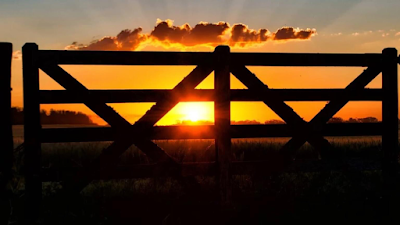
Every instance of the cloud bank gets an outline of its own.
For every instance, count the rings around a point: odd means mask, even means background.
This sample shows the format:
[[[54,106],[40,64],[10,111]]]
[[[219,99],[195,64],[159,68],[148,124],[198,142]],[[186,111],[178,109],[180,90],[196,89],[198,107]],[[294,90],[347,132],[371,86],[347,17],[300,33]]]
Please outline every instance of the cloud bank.
[[[218,45],[228,45],[232,47],[244,48],[263,44],[269,41],[307,40],[316,34],[316,29],[302,29],[290,27],[283,27],[273,32],[263,28],[256,30],[250,29],[246,24],[235,24],[231,26],[226,22],[211,23],[207,22],[201,22],[192,27],[186,23],[180,26],[174,25],[172,20],[157,20],[156,25],[150,33],[144,33],[141,27],[131,30],[127,29],[123,30],[115,36],[107,36],[97,40],[93,41],[87,45],[75,42],[65,47],[65,49],[72,50],[102,50],[125,51],[131,51],[140,49],[146,46],[162,46],[166,48],[172,47],[185,48],[200,46],[214,47]]]

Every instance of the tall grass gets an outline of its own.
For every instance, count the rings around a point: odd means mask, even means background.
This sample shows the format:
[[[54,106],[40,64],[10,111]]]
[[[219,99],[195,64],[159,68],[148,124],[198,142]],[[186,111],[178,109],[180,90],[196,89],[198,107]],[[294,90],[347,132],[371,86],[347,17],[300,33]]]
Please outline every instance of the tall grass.
[[[322,223],[353,221],[366,224],[376,222],[379,217],[382,192],[381,171],[342,172],[312,172],[284,173],[275,176],[251,175],[233,175],[233,190],[235,207],[228,215],[218,207],[218,194],[215,177],[200,176],[194,177],[202,187],[198,192],[188,192],[179,181],[171,177],[98,181],[94,181],[83,190],[79,198],[62,200],[56,197],[62,187],[62,183],[54,182],[43,183],[43,211],[42,220],[43,224],[161,224],[163,221],[168,224],[220,224],[226,220],[230,223],[243,224],[280,224],[301,221],[311,223]],[[87,165],[106,148],[110,145],[110,142],[95,142],[91,143],[70,143],[42,144],[42,167],[71,167]],[[154,141],[178,162],[206,162],[215,160],[215,148],[213,140],[171,140],[167,141]],[[256,138],[254,139],[232,139],[232,151],[236,161],[268,160],[273,159],[289,138]],[[379,160],[382,154],[381,147],[381,139],[377,137],[368,138],[364,137],[350,138],[336,137],[330,139],[333,151],[345,158],[360,158],[368,160]],[[119,164],[124,165],[152,163],[150,159],[135,146],[131,146],[120,158]],[[297,158],[318,158],[318,153],[309,144],[305,144],[297,153]],[[14,197],[13,203],[14,209],[13,220],[18,220],[22,200]],[[19,174],[22,184],[15,189],[14,195],[22,197],[24,192],[23,179]],[[15,139],[15,145],[19,144],[21,139]],[[18,166],[20,157],[15,157]],[[17,177],[19,172],[16,168]]]
[[[42,165],[46,167],[56,166],[54,167],[83,166],[87,165],[106,148],[110,145],[111,142],[91,142],[87,143],[70,143],[42,144]],[[166,141],[155,141],[155,143],[163,149],[169,155],[179,162],[206,162],[215,161],[215,148],[213,140],[170,140]],[[260,139],[237,139],[232,141],[232,151],[236,161],[269,160],[273,159],[278,153],[280,149],[288,139],[267,139]],[[333,151],[344,157],[359,157],[371,159],[379,159],[381,154],[381,141],[377,139],[338,139],[331,140]],[[119,162],[120,165],[139,164],[146,164],[152,161],[140,150],[136,146],[132,145],[126,152],[121,155]],[[318,152],[307,143],[299,149],[296,157],[305,159],[318,158]]]

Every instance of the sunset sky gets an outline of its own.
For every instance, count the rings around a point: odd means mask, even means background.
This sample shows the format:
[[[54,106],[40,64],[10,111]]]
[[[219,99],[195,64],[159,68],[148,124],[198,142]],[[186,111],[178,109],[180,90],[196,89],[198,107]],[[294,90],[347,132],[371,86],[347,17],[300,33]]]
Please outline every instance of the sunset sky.
[[[26,0],[22,1],[0,0],[0,41],[13,43],[15,52],[12,67],[13,106],[22,107],[22,62],[20,58],[21,47],[27,42],[36,42],[40,49],[50,49],[150,51],[212,51],[217,44],[231,45],[231,52],[300,52],[341,53],[380,53],[385,47],[394,47],[400,50],[400,1],[396,0],[363,1],[359,0],[298,0],[276,1],[249,0],[201,1],[154,0],[138,1]],[[193,66],[61,66],[89,89],[171,89],[195,67]],[[261,80],[271,88],[343,88],[362,72],[364,68],[294,67],[249,67]],[[177,120],[213,120],[213,102],[204,103],[180,103],[157,124],[159,125],[175,124]],[[261,102],[252,102],[244,103],[232,102],[232,120],[257,120],[261,122],[280,118]],[[344,118],[373,116],[381,119],[381,102],[350,102],[336,115]],[[133,123],[151,107],[153,103],[136,103],[132,104],[110,104],[129,121]],[[327,102],[288,102],[301,117],[309,121]],[[43,109],[64,109],[80,111],[92,116],[93,121],[100,124],[104,123],[82,104],[72,105],[42,105]],[[48,90],[63,89],[41,71],[41,89]],[[209,89],[213,88],[213,73],[197,88]],[[381,80],[379,76],[366,87],[381,88]],[[242,84],[232,77],[231,88],[245,88]]]

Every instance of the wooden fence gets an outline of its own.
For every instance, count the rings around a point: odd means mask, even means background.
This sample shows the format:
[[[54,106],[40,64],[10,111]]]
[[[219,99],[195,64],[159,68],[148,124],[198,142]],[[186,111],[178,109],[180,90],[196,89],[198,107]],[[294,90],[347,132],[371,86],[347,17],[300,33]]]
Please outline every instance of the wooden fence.
[[[23,48],[23,72],[26,166],[26,191],[30,201],[38,203],[41,197],[41,181],[59,180],[62,172],[40,168],[41,143],[69,142],[114,141],[88,168],[74,168],[76,176],[65,188],[68,192],[78,192],[94,179],[102,179],[165,176],[186,177],[196,175],[216,175],[219,182],[222,202],[229,204],[232,198],[231,175],[247,173],[256,170],[271,172],[300,169],[311,162],[293,161],[296,152],[306,141],[321,152],[323,160],[311,164],[323,166],[329,161],[331,145],[323,136],[364,136],[381,135],[384,154],[382,168],[389,186],[396,172],[398,139],[398,93],[397,70],[398,58],[396,49],[388,48],[377,54],[265,53],[231,53],[228,46],[217,46],[214,52],[124,52],[102,51],[69,51],[39,50],[35,43],[27,43]],[[58,65],[196,65],[195,69],[171,90],[89,90]],[[245,66],[367,67],[364,71],[344,89],[271,89]],[[40,120],[40,104],[57,104],[60,103],[83,103],[111,126],[109,127],[71,128],[42,128]],[[281,149],[280,157],[272,161],[242,162],[235,162],[231,150],[231,138],[253,138],[255,137],[292,137]],[[216,153],[215,162],[201,163],[179,163],[171,157],[152,141],[162,139],[215,139]],[[165,114],[181,101],[214,101],[215,124],[211,126],[154,126]],[[230,125],[230,101],[262,101],[287,123],[285,124],[257,125]],[[382,122],[365,124],[326,124],[348,101],[382,101]],[[105,103],[156,102],[141,118],[132,125]],[[131,144],[135,145],[156,163],[147,165],[134,165],[126,167],[116,167],[116,160]],[[304,121],[285,101],[330,101],[310,122]],[[61,85],[66,90],[39,90],[39,68]],[[214,90],[196,90],[195,87],[199,84],[214,70]],[[230,89],[230,73],[239,79],[248,89],[238,90]],[[382,72],[382,89],[366,89],[365,86]]]
[[[0,109],[2,113],[3,117],[2,124],[0,127],[0,140],[2,144],[0,152],[0,211],[3,213],[0,213],[0,224],[8,224],[8,216],[11,210],[8,203],[7,188],[8,181],[12,178],[13,154],[13,140],[11,118],[11,70],[12,48],[12,43],[0,43]]]

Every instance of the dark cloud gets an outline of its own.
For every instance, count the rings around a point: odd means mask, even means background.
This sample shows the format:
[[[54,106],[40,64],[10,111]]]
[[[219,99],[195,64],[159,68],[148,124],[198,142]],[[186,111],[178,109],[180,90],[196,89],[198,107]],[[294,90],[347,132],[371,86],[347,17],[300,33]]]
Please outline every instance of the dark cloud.
[[[191,47],[201,45],[206,45],[212,47],[222,44],[229,45],[233,47],[246,47],[274,40],[286,40],[299,39],[301,40],[310,39],[317,31],[309,29],[303,30],[290,27],[284,27],[279,29],[273,33],[264,28],[257,30],[249,29],[247,25],[243,24],[234,24],[231,28],[228,23],[224,22],[213,23],[201,22],[192,27],[186,23],[181,26],[174,26],[172,20],[158,20],[153,30],[148,34],[142,34],[142,28],[137,28],[133,30],[123,30],[115,37],[108,36],[94,41],[88,45],[84,45],[74,42],[65,49],[88,50],[117,50],[126,51],[135,50],[142,45],[163,45],[167,47],[171,45],[185,47]]]
[[[121,31],[116,37],[104,37],[101,39],[93,42],[87,46],[73,42],[68,48],[83,50],[112,50],[116,51],[117,50],[124,51],[135,50],[141,43],[147,39],[146,35],[141,34],[142,28],[139,27],[133,30],[126,29]]]
[[[192,46],[204,44],[216,45],[224,43],[223,39],[221,37],[224,33],[229,27],[228,23],[223,22],[215,23],[207,23],[203,22],[195,25],[192,29],[189,24],[185,24],[181,26],[174,26],[170,20],[165,21],[160,21],[153,30],[150,34],[150,38],[154,40],[163,42],[169,44],[167,43],[181,44],[185,46]]]
[[[292,27],[284,27],[280,29],[274,34],[274,40],[280,40],[299,39],[310,39],[312,35],[316,34],[316,31],[311,29],[303,30],[295,29]]]
[[[157,40],[165,42],[180,43],[182,42],[183,38],[183,37],[188,35],[191,29],[189,25],[188,24],[184,24],[184,25],[180,27],[172,25],[172,21],[167,20],[165,21],[159,21],[153,30],[152,32],[151,30],[150,37],[151,37]]]
[[[229,43],[234,46],[237,45],[243,47],[244,47],[249,44],[257,43],[261,43],[266,41],[270,38],[267,33],[269,33],[267,29],[261,29],[257,31],[248,28],[248,26],[243,24],[236,24],[232,27],[230,40]]]

